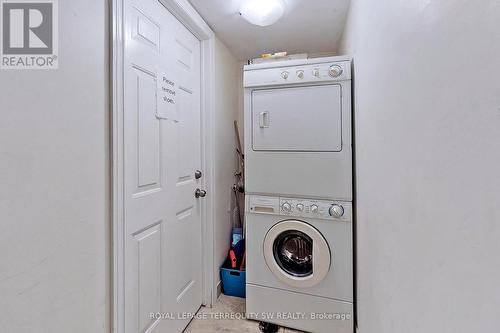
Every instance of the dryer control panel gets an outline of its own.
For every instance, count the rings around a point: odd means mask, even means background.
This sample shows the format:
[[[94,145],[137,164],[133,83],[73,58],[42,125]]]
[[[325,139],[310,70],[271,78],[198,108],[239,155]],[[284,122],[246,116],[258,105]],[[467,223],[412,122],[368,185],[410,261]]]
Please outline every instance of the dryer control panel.
[[[327,200],[306,199],[300,198],[275,197],[248,195],[246,204],[247,212],[264,214],[281,215],[293,217],[299,217],[321,219],[344,221],[352,221],[352,203],[350,202]]]
[[[337,61],[331,62],[278,67],[276,68],[265,68],[257,70],[246,70],[244,77],[244,87],[250,87],[273,85],[306,84],[322,82],[343,81],[351,79],[350,66],[350,61]]]

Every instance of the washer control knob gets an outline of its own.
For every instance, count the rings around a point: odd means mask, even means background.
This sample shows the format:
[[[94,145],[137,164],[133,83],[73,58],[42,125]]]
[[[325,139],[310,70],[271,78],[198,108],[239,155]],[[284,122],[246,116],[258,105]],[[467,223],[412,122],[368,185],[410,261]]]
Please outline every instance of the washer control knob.
[[[314,204],[310,206],[311,212],[312,213],[318,213],[318,206]]]
[[[314,68],[316,69],[313,69],[313,75],[316,77],[320,77],[320,70],[318,68]]]
[[[343,70],[341,66],[337,65],[331,65],[329,71],[329,75],[335,78],[340,76],[343,72]]]
[[[301,79],[305,78],[304,77],[304,72],[303,70],[299,70],[295,73],[297,73],[297,77]]]
[[[344,208],[340,205],[334,204],[329,208],[329,212],[330,216],[337,218],[339,218],[343,216],[344,214]]]
[[[282,204],[282,210],[285,212],[291,212],[292,208],[290,204],[291,203],[286,202]]]
[[[304,205],[300,203],[296,205],[296,209],[300,212],[302,212],[304,209]]]
[[[287,79],[289,76],[289,72],[287,71],[283,71],[281,74],[281,75],[283,79]]]

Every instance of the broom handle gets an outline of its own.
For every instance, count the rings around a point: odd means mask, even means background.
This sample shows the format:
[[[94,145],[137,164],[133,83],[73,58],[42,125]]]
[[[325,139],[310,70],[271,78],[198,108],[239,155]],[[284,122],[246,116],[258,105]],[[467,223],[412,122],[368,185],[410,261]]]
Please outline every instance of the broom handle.
[[[237,148],[239,152],[241,172],[242,177],[244,180],[244,153],[242,149],[239,130],[238,123],[235,119],[234,123],[234,127],[237,144]]]

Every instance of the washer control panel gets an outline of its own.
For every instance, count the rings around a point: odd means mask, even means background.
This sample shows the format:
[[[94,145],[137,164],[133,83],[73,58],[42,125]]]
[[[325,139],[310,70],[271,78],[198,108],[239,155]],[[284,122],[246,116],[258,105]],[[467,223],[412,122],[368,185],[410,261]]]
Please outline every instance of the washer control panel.
[[[246,208],[249,213],[280,215],[295,217],[322,219],[342,221],[352,221],[352,203],[343,201],[323,200],[295,198],[262,196],[254,195],[246,195]]]
[[[281,215],[326,219],[337,220],[350,220],[351,210],[351,202],[341,202],[325,200],[318,200],[294,198],[280,198],[280,211]]]

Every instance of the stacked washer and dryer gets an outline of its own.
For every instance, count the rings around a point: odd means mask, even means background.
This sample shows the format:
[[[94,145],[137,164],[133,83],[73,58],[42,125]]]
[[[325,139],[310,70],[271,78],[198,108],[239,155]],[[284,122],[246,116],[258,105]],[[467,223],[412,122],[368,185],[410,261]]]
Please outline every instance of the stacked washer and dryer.
[[[252,319],[315,333],[353,333],[353,245],[351,103],[351,59],[340,57],[305,59],[244,66],[245,99],[246,229],[247,257],[247,315]]]

